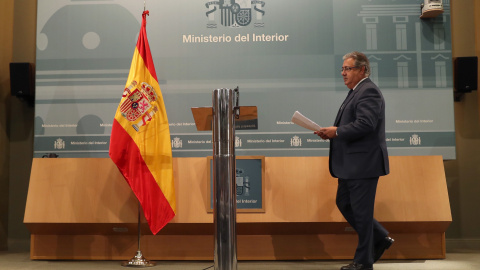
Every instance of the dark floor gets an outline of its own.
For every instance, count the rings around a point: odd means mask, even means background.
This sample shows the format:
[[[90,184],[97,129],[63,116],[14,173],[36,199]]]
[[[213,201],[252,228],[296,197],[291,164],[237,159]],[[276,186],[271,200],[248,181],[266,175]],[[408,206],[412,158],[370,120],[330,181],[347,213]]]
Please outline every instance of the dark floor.
[[[422,270],[426,269],[445,270],[480,270],[480,251],[476,250],[461,250],[463,251],[448,252],[445,260],[381,260],[374,265],[374,269],[379,270]],[[122,267],[120,261],[31,261],[28,253],[0,252],[0,269],[17,270],[53,270],[66,269],[70,270],[85,269],[118,269],[135,268],[133,267]],[[260,270],[264,269],[273,270],[284,270],[297,269],[302,270],[325,269],[338,270],[342,266],[349,263],[348,261],[239,261],[237,270]],[[194,270],[213,269],[213,261],[155,261],[156,265],[148,269],[189,270]]]

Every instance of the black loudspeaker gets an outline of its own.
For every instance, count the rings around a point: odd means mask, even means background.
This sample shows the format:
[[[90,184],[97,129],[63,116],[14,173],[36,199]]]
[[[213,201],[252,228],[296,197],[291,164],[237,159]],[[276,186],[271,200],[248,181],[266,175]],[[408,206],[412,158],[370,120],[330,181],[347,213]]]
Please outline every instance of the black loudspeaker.
[[[34,78],[34,73],[33,68],[31,63],[10,63],[10,81],[11,95],[21,98],[30,99],[34,99],[35,95]]]
[[[478,59],[475,55],[475,57],[457,57],[455,60],[455,90],[458,92],[470,92],[473,90],[477,90],[477,83],[478,77],[477,79],[478,69]]]

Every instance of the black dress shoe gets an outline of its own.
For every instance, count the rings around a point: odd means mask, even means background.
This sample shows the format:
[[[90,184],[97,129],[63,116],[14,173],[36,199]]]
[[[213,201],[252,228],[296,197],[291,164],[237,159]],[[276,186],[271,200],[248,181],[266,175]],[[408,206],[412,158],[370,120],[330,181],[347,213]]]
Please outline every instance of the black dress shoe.
[[[373,270],[373,266],[368,266],[361,264],[355,263],[357,262],[352,262],[351,264],[341,267],[341,269],[339,270]]]
[[[387,249],[394,243],[394,239],[390,237],[387,236],[381,241],[375,245],[374,250],[374,262],[378,261],[381,258],[385,251]]]

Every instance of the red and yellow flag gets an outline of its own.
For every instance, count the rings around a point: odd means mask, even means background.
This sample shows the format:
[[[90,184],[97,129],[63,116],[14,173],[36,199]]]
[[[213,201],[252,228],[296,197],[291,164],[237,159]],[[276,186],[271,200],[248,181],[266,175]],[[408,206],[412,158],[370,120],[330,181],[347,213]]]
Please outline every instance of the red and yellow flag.
[[[145,11],[142,15],[142,23],[126,86],[114,118],[110,142],[109,155],[120,171],[137,197],[143,209],[145,217],[153,234],[157,234],[175,215],[176,205],[173,175],[171,143],[169,126],[166,112],[147,38],[146,29],[146,17],[149,11]]]

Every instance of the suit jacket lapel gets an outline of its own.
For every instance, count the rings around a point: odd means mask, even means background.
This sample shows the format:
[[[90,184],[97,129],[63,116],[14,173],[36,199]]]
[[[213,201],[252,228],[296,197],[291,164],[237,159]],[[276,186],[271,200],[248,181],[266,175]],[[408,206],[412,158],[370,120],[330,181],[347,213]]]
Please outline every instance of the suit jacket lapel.
[[[353,98],[365,85],[365,83],[370,81],[370,79],[368,78],[363,81],[357,87],[346,99],[340,108],[337,114],[337,116],[334,123],[334,126],[338,126],[339,123],[342,115],[345,108],[348,104]]]

